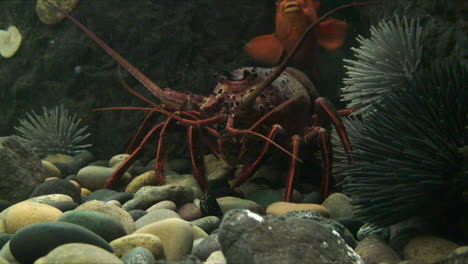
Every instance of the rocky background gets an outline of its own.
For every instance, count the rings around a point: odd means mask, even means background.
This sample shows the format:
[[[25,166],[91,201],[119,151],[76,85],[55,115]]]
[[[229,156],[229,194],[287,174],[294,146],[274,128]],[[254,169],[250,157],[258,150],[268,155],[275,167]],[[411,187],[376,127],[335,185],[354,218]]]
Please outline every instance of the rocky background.
[[[92,1],[82,0],[72,12],[75,17],[99,36],[161,87],[169,87],[176,90],[208,95],[214,86],[214,74],[248,65],[254,65],[253,61],[242,52],[243,46],[249,39],[259,35],[272,33],[274,28],[275,0],[247,1],[188,0],[184,1],[154,0],[102,0]],[[63,104],[73,112],[77,113],[90,128],[92,136],[88,141],[94,145],[92,151],[99,157],[107,158],[113,154],[123,152],[130,141],[145,113],[136,111],[115,111],[97,112],[92,109],[114,106],[147,106],[144,102],[130,95],[117,80],[117,64],[80,30],[66,20],[54,25],[47,25],[40,22],[35,12],[35,1],[10,0],[0,2],[0,27],[5,30],[9,25],[16,25],[22,34],[23,43],[16,55],[9,59],[0,58],[0,136],[15,134],[14,127],[27,111],[35,110],[40,114],[42,105],[51,108],[58,104]],[[341,59],[351,56],[350,47],[357,44],[354,40],[357,34],[367,35],[369,25],[366,8],[356,8],[340,12],[334,17],[348,21],[350,25],[349,37],[344,47],[332,53],[322,52],[319,61],[322,82],[318,89],[322,95],[330,98],[339,109],[345,106],[339,102],[339,90],[344,70]],[[344,0],[322,2],[321,14],[349,1]],[[150,95],[132,78],[127,75],[125,79],[133,87],[151,99]]]

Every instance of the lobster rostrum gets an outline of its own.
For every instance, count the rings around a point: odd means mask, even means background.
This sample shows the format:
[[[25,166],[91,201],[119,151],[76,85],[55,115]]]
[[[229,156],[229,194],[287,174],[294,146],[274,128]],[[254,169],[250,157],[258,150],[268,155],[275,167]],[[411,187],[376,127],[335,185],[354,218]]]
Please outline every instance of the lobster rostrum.
[[[106,183],[105,188],[112,188],[123,174],[133,164],[144,145],[152,135],[159,133],[155,165],[155,170],[159,184],[164,184],[165,180],[163,162],[167,132],[171,125],[178,124],[187,127],[188,144],[194,175],[201,188],[205,188],[207,184],[203,169],[203,164],[194,137],[198,134],[208,134],[216,139],[215,144],[207,143],[213,152],[232,164],[250,162],[232,182],[235,187],[246,181],[264,163],[271,145],[290,156],[290,166],[284,200],[291,202],[297,163],[301,161],[298,157],[300,144],[306,144],[321,148],[323,160],[323,170],[322,189],[324,197],[328,195],[331,172],[332,152],[327,129],[330,123],[335,127],[348,155],[352,150],[340,116],[348,111],[336,111],[328,100],[319,96],[312,82],[301,71],[287,66],[308,34],[312,33],[316,26],[336,11],[354,6],[371,5],[367,3],[354,3],[338,7],[327,13],[308,27],[293,49],[277,68],[244,67],[217,77],[217,84],[211,95],[207,96],[178,92],[167,88],[162,89],[73,17],[48,1],[48,4],[64,13],[66,17],[82,30],[150,91],[163,105],[159,105],[145,98],[122,81],[124,87],[136,96],[148,103],[152,107],[124,107],[104,108],[100,110],[116,109],[125,110],[147,110],[148,114],[128,150],[131,154],[127,160],[120,165]],[[164,122],[154,125],[147,132],[144,129],[154,113],[160,113],[168,117]],[[249,159],[244,155],[253,153],[256,149],[249,149],[255,139],[261,139],[261,151]],[[239,155],[232,153],[232,144],[240,146]]]

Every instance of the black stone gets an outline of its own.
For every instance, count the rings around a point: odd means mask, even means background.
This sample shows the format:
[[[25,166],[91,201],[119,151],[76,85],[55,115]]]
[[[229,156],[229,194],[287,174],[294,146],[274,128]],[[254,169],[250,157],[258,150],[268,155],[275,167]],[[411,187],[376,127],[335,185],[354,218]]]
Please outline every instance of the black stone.
[[[403,260],[404,256],[404,255],[403,251],[405,247],[409,242],[410,240],[419,235],[423,235],[424,233],[423,234],[420,230],[414,229],[405,229],[404,231],[391,238],[388,243],[388,244]]]
[[[117,191],[109,189],[101,189],[97,190],[88,195],[87,198],[90,202],[90,200],[95,200],[104,201],[109,197],[118,193]]]
[[[72,160],[66,163],[69,168],[74,172],[72,173],[77,173],[80,169],[84,167],[90,163],[95,160],[95,158],[93,154],[91,152],[84,150],[77,154],[78,155],[73,156]]]
[[[168,161],[168,169],[176,172],[180,174],[190,173],[192,168],[191,163],[192,162],[188,159],[183,159],[177,158],[179,159],[172,159]]]
[[[133,194],[132,193],[124,192],[118,192],[120,193],[116,193],[107,197],[103,198],[103,201],[106,202],[112,200],[116,200],[123,204],[133,198]]]
[[[70,223],[78,225],[86,228],[92,231],[109,242],[126,235],[126,232],[123,225],[115,218],[100,212],[79,210],[77,211],[70,211],[65,213],[61,215],[57,221]]]
[[[44,182],[37,186],[31,194],[30,198],[44,195],[53,194],[64,194],[70,196],[75,202],[80,203],[81,201],[80,195],[80,190],[72,183],[67,180],[61,179],[56,179],[50,180]]]
[[[244,198],[243,194],[236,191],[236,190],[232,189],[229,183],[229,179],[233,179],[236,168],[232,168],[228,167],[216,173],[218,174],[218,175],[215,180],[210,180],[207,185],[208,187],[207,188],[209,193],[216,198],[227,196],[231,196],[235,197]]]
[[[221,246],[219,242],[218,235],[219,234],[213,234],[208,237],[204,238],[201,242],[196,245],[192,251],[193,255],[194,255],[198,258],[204,261],[215,251],[221,250]]]
[[[259,190],[252,193],[246,196],[246,199],[250,200],[255,202],[264,208],[266,208],[271,204],[275,202],[282,201],[283,196],[283,192],[281,190],[277,190],[268,188],[268,189]]]
[[[113,253],[113,249],[105,240],[95,233],[85,228],[78,225],[64,222],[45,222],[41,223],[36,223],[23,228],[14,234],[10,241],[10,250],[15,259],[24,264],[32,263],[37,259],[45,255],[58,246],[69,243],[84,243],[94,245]]]
[[[60,162],[52,162],[52,164],[60,170],[62,177],[65,177],[71,175],[75,173],[66,163]]]
[[[207,216],[209,217],[204,217],[191,221],[191,223],[199,227],[209,234],[219,227],[221,221],[218,217],[212,216]]]
[[[228,179],[234,175],[235,169],[233,168],[224,168],[220,173],[222,174],[218,179],[209,181],[207,185],[207,188],[200,200],[200,206],[201,212],[203,217],[208,216],[216,216],[222,218],[223,214],[221,209],[216,199],[220,197],[227,196],[232,196],[236,197],[240,196],[229,186]]]
[[[93,166],[108,167],[109,163],[109,160],[96,160],[92,162],[87,165],[88,166]]]
[[[127,212],[132,216],[132,217],[134,221],[136,221],[142,217],[147,214],[147,212],[143,210],[139,209],[134,209],[136,210],[131,210]]]
[[[13,234],[0,234],[0,250],[13,236]]]
[[[9,207],[12,205],[14,204],[10,202],[5,200],[0,200],[0,212]]]
[[[302,201],[302,203],[310,203],[321,204],[323,201],[322,194],[319,192],[312,192],[305,195]]]
[[[89,199],[89,198],[85,196],[82,195],[81,198],[81,203],[80,204],[84,203],[90,200]]]
[[[73,180],[77,181],[77,175],[75,174],[70,174],[72,175],[68,175],[65,179],[65,180],[69,180],[69,181]]]
[[[135,166],[131,168],[130,173],[133,175],[140,175],[144,173],[155,169],[153,168],[152,168],[144,166]]]
[[[333,220],[339,223],[345,227],[352,233],[355,238],[357,238],[357,233],[359,230],[364,224],[364,222],[360,220],[353,218],[338,218]]]
[[[62,212],[66,212],[74,209],[79,206],[79,204],[75,202],[71,201],[73,202],[68,201],[65,201],[61,202],[57,202],[50,205],[52,206],[62,211]],[[81,200],[81,197],[80,198]]]

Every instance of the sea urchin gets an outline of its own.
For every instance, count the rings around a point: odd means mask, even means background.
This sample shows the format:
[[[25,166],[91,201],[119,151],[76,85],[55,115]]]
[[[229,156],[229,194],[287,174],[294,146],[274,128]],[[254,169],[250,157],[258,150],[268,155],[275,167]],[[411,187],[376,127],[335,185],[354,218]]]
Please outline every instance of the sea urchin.
[[[422,29],[418,20],[413,19],[409,20],[405,17],[395,16],[394,20],[382,21],[376,26],[371,27],[371,35],[369,39],[359,36],[356,40],[362,45],[358,48],[352,48],[355,54],[356,60],[343,60],[349,65],[345,65],[347,77],[344,81],[345,86],[342,90],[342,100],[348,103],[347,108],[360,108],[355,114],[361,113],[366,114],[372,109],[373,101],[379,102],[382,95],[394,89],[400,88],[405,81],[412,78],[419,67],[422,51],[421,37]]]
[[[67,154],[75,154],[91,146],[91,144],[79,144],[84,140],[90,136],[90,133],[85,133],[88,126],[79,127],[81,120],[77,118],[76,114],[71,115],[67,109],[61,105],[51,109],[47,109],[43,106],[43,112],[41,116],[35,112],[27,113],[25,119],[21,119],[15,129],[19,133],[18,137],[21,142],[30,147],[36,154],[41,155],[54,154],[58,153]]]
[[[382,96],[381,103],[374,106],[376,111],[369,113],[365,119],[365,125],[361,131],[361,135],[354,142],[353,158],[357,161],[343,172],[344,180],[343,191],[353,198],[353,204],[358,207],[357,217],[377,226],[387,226],[414,215],[425,214],[436,214],[436,211],[458,199],[468,186],[468,177],[463,165],[463,156],[460,151],[465,147],[464,134],[467,122],[468,106],[467,71],[457,60],[449,60],[435,65],[429,70],[421,72],[403,88]]]

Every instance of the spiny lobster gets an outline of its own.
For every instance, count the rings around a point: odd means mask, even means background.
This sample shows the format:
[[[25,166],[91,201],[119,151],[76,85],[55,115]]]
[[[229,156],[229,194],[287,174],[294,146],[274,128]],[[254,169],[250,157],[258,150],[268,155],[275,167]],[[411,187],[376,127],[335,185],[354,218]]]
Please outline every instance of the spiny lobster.
[[[232,155],[233,145],[240,146],[240,155],[236,159],[247,160],[244,155],[254,153],[255,149],[250,148],[253,138],[261,138],[264,142],[260,152],[255,155],[251,164],[243,169],[242,173],[233,180],[233,187],[237,186],[249,179],[265,160],[270,146],[274,146],[290,156],[290,166],[284,200],[291,201],[297,164],[300,143],[321,147],[323,162],[322,192],[324,196],[328,196],[329,180],[331,176],[332,152],[327,128],[331,122],[337,131],[345,150],[349,154],[352,150],[340,116],[340,111],[336,111],[328,100],[319,96],[313,84],[302,72],[287,65],[307,36],[313,32],[315,27],[336,11],[354,6],[371,5],[367,3],[354,3],[340,6],[325,14],[308,27],[293,49],[278,67],[272,68],[244,67],[217,78],[217,84],[212,94],[208,96],[177,92],[168,88],[162,89],[82,24],[59,7],[49,3],[53,7],[63,12],[67,18],[82,30],[150,91],[157,98],[164,104],[158,105],[145,98],[122,81],[124,87],[132,93],[152,106],[147,108],[141,107],[117,107],[104,109],[125,109],[144,110],[149,111],[131,145],[131,154],[106,182],[105,188],[112,188],[123,174],[135,161],[143,146],[153,134],[159,133],[156,157],[155,170],[159,184],[164,184],[165,180],[163,164],[164,148],[169,126],[176,123],[187,127],[188,143],[194,176],[201,187],[206,188],[207,182],[204,176],[202,161],[196,147],[195,132],[208,134],[217,138],[214,145],[212,140],[207,146],[231,164],[236,162]],[[154,113],[160,113],[168,117],[165,121],[154,126],[148,131],[143,131],[143,127]],[[284,146],[291,146],[292,152],[286,150]],[[348,155],[349,163],[352,158]]]

